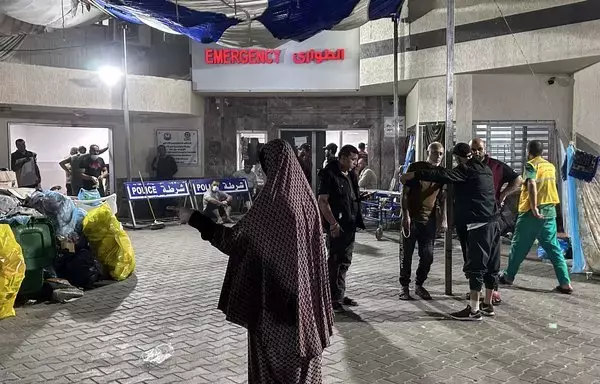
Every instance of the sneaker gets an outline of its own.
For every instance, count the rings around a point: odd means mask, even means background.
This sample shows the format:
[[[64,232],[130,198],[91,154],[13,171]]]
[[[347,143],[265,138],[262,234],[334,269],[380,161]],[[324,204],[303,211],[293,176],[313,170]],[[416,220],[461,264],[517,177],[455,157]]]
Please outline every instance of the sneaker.
[[[450,317],[455,320],[464,321],[480,321],[482,320],[482,316],[481,311],[478,311],[474,313],[472,311],[471,306],[468,305],[466,308],[458,312],[452,313],[449,314]]]
[[[564,288],[561,286],[557,286],[553,291],[563,294],[565,294],[569,295],[573,293],[573,289],[571,287],[565,288]]]
[[[409,287],[407,285],[406,287],[402,287],[399,295],[399,299],[404,301],[408,301],[413,299],[412,298],[410,295]]]
[[[346,310],[342,304],[338,303],[333,303],[332,306],[334,313],[342,313],[346,312]]]
[[[426,301],[432,300],[432,296],[430,294],[423,286],[417,285],[415,290],[415,294],[420,297],[424,300],[428,300]]]
[[[356,307],[357,306],[359,305],[356,301],[348,297],[344,297],[343,301],[343,305]]]
[[[482,303],[480,307],[480,311],[483,316],[486,316],[491,317],[495,316],[495,313],[493,304],[488,304]]]
[[[500,274],[498,279],[499,283],[505,285],[511,285],[514,283],[511,281],[507,280],[506,276],[504,274]]]

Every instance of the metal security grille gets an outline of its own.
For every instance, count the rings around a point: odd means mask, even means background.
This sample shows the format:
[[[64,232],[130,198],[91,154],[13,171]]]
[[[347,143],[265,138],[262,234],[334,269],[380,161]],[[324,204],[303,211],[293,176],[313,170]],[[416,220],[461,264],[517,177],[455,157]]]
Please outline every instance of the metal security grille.
[[[554,163],[556,159],[554,136],[555,126],[553,121],[518,122],[488,121],[486,122],[473,122],[474,137],[478,137],[484,140],[486,144],[487,153],[492,157],[502,161],[509,165],[517,172],[521,173],[523,169],[523,165],[527,160],[526,150],[528,141],[537,140],[542,142],[545,150],[543,157]]]

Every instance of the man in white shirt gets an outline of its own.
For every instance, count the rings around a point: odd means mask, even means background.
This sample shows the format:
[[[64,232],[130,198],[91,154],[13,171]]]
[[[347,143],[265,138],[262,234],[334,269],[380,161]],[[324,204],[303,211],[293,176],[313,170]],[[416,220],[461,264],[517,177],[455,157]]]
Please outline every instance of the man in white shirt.
[[[231,196],[219,190],[219,181],[213,181],[210,190],[204,193],[203,199],[204,207],[204,214],[212,218],[215,218],[218,224],[229,223],[233,222],[230,217],[231,209],[230,204],[232,200]]]

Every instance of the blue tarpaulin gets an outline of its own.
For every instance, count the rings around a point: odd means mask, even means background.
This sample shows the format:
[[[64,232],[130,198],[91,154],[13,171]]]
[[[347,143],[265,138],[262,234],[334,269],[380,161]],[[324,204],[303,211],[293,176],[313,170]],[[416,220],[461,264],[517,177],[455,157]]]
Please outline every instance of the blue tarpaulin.
[[[567,233],[571,240],[573,257],[572,273],[584,273],[586,268],[586,264],[581,242],[580,234],[578,201],[577,188],[577,181],[573,176],[568,176],[566,181],[567,189],[566,203],[568,212]],[[576,151],[573,145],[569,145],[566,151],[567,165],[567,169],[571,169]]]
[[[404,0],[205,0],[95,0],[96,5],[115,17],[129,23],[146,24],[166,32],[182,34],[202,43],[217,43],[227,33],[235,35],[226,37],[227,43],[241,46],[261,44],[272,46],[274,40],[280,40],[282,45],[287,40],[303,41],[324,30],[348,30],[356,28],[369,21],[387,17],[395,14]]]

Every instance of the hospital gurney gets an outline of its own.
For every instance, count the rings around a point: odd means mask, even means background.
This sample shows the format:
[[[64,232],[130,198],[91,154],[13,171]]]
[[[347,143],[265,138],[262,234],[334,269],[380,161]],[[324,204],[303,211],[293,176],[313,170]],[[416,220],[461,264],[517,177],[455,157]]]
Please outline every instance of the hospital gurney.
[[[371,198],[361,202],[361,206],[364,222],[377,222],[377,227],[375,234],[377,240],[381,240],[383,236],[383,232],[390,224],[398,222],[401,220],[401,200],[402,194],[401,192],[378,190],[366,190],[361,192],[367,192],[372,194]]]

